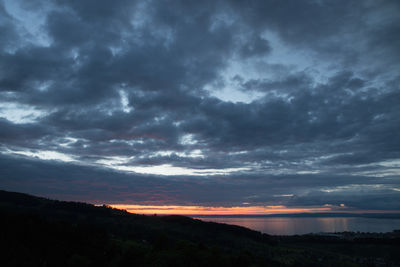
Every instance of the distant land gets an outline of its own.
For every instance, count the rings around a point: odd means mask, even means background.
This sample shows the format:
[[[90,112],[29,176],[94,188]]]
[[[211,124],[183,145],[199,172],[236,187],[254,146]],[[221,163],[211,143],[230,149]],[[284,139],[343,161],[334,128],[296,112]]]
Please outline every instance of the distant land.
[[[0,242],[5,245],[1,251],[2,266],[175,266],[321,266],[400,266],[400,230],[387,233],[355,233],[349,232],[330,234],[315,234],[291,236],[272,236],[238,226],[207,222],[177,215],[161,216],[138,215],[106,206],[96,206],[84,203],[60,201],[31,196],[26,194],[0,191]]]
[[[243,215],[239,214],[233,215],[192,215],[189,217],[198,217],[211,218],[215,217],[222,218],[226,217],[227,218],[263,218],[286,217],[294,218],[305,217],[316,217],[314,218],[323,217],[353,217],[376,218],[387,218],[400,219],[400,213],[293,213],[289,214],[277,214],[255,215]]]

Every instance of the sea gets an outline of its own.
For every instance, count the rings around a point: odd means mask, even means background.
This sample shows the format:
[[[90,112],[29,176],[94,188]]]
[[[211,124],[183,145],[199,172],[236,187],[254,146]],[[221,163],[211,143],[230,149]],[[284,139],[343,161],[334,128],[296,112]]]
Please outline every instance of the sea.
[[[231,217],[224,216],[222,217],[214,216],[212,217],[192,217],[195,219],[241,226],[264,233],[272,235],[299,235],[313,233],[330,233],[350,231],[353,232],[363,232],[380,233],[391,232],[394,230],[400,230],[400,218],[380,218],[358,217],[301,217],[299,218],[293,217]]]

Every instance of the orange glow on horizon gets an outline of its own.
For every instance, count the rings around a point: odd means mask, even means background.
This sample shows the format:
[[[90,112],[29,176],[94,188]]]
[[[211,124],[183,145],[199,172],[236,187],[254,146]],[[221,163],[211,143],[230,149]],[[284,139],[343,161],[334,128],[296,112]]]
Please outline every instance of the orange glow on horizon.
[[[125,210],[131,213],[144,214],[175,215],[258,215],[277,214],[300,213],[309,213],[328,212],[333,210],[329,207],[303,208],[290,208],[281,205],[277,206],[248,206],[226,207],[217,207],[195,206],[161,206],[116,204],[110,204],[111,207]]]

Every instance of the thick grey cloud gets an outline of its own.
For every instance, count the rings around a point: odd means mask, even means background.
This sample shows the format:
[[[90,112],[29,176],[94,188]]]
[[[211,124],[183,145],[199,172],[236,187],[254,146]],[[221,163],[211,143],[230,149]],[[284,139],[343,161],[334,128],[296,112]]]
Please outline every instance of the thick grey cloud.
[[[400,7],[396,1],[249,1],[116,1],[15,1],[1,0],[0,5],[0,110],[1,187],[7,189],[76,200],[143,203],[151,201],[168,204],[237,205],[245,202],[260,205],[279,204],[297,206],[345,205],[357,209],[398,209],[400,189],[400,132],[399,43]],[[23,157],[38,157],[31,161]]]

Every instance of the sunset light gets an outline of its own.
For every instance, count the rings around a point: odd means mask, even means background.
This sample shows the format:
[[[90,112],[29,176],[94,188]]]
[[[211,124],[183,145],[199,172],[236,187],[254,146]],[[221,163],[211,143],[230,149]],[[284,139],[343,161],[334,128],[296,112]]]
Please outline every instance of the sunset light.
[[[251,206],[245,207],[241,206],[235,207],[216,207],[194,206],[158,206],[136,205],[117,204],[113,204],[108,206],[110,206],[114,208],[126,210],[131,213],[144,214],[149,214],[169,215],[173,214],[182,215],[257,215],[278,214],[301,213],[324,212],[328,212],[332,209],[328,207],[304,208],[290,208],[283,206]]]
[[[0,206],[2,237],[9,250],[3,251],[2,266],[172,266],[177,267],[230,266],[399,266],[400,210],[400,0],[251,0],[163,0],[159,1],[121,0],[0,0]]]

